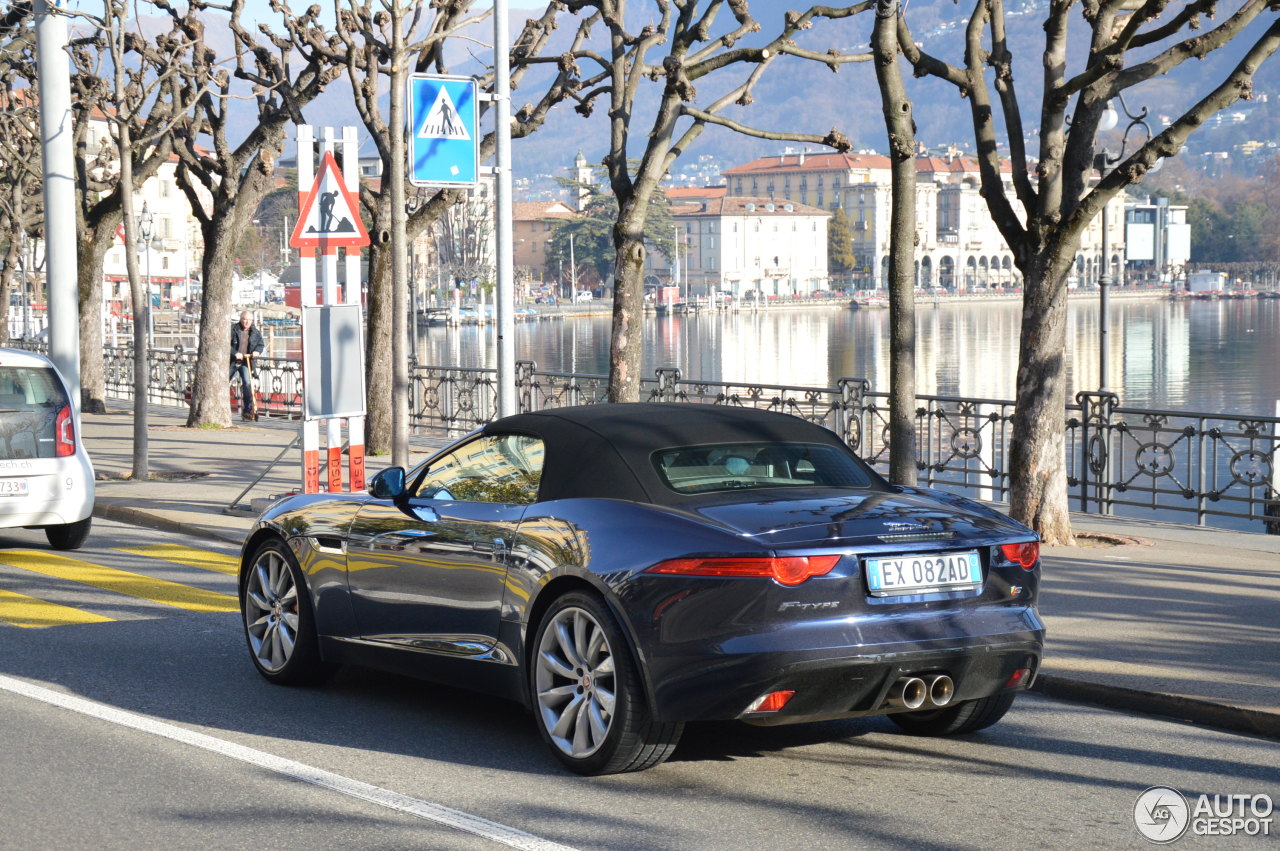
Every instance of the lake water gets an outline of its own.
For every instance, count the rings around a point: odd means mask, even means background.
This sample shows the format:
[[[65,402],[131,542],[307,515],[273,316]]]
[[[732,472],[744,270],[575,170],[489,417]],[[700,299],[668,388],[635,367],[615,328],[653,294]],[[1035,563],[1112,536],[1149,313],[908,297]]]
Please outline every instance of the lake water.
[[[1110,305],[1110,386],[1125,406],[1271,416],[1280,395],[1280,300],[1171,301],[1113,299]],[[678,366],[686,378],[828,388],[840,377],[866,378],[876,391],[888,391],[888,311],[816,308],[653,317],[646,319],[644,374],[651,376],[657,366]],[[1014,399],[1021,306],[1013,302],[943,304],[921,303],[918,308],[917,393],[1004,399]],[[541,370],[607,374],[610,319],[606,316],[540,320],[516,324],[516,358],[535,361]],[[418,332],[421,363],[479,368],[497,366],[494,327],[423,328]],[[1073,299],[1069,308],[1067,374],[1069,393],[1098,387],[1098,309],[1096,300]]]

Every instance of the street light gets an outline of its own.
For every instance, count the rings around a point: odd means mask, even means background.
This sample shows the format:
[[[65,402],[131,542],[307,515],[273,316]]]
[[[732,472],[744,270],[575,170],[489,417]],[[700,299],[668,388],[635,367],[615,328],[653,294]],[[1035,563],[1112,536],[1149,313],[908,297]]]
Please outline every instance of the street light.
[[[1112,283],[1109,234],[1109,203],[1103,203],[1101,215],[1101,272],[1099,276],[1099,392],[1107,392],[1109,337],[1109,288]],[[1100,179],[1114,166],[1124,159],[1130,133],[1138,126],[1145,131],[1147,141],[1154,136],[1146,119],[1149,109],[1144,106],[1138,114],[1131,113],[1122,96],[1118,94],[1114,101],[1109,101],[1099,120],[1098,130],[1109,131],[1118,126],[1119,116],[1113,105],[1117,100],[1126,118],[1130,119],[1122,137],[1120,151],[1113,155],[1105,146],[1094,156],[1094,168],[1098,171]],[[1158,162],[1152,171],[1158,167]]]
[[[146,253],[146,276],[145,295],[146,301],[145,310],[148,332],[148,349],[154,348],[154,330],[151,293],[151,255],[150,244],[155,216],[149,211],[147,202],[144,202],[142,210],[138,218],[138,223],[144,249]],[[137,321],[136,314],[133,321]]]

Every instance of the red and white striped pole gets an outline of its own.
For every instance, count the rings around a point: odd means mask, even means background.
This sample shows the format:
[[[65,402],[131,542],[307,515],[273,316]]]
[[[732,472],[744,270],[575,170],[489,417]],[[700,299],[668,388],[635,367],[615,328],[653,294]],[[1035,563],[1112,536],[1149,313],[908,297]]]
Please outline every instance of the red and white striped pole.
[[[348,418],[348,459],[350,488],[353,493],[365,490],[365,419],[363,415]],[[347,189],[358,198],[359,192],[359,162],[357,130],[354,126],[345,126],[341,135],[344,151],[343,176]],[[343,292],[345,304],[360,305],[362,299],[361,252],[347,249],[345,257],[345,286]]]
[[[302,476],[304,493],[318,493],[320,489],[319,460],[319,422],[304,417],[302,428]],[[306,197],[315,179],[314,156],[314,129],[308,125],[299,125],[297,135],[298,184],[299,190],[299,212],[301,217]],[[318,273],[315,248],[300,248],[300,303],[304,312],[306,307],[317,305],[316,279]],[[306,341],[304,333],[303,344],[305,349]],[[302,357],[305,364],[305,350]],[[304,383],[307,378],[304,373]]]

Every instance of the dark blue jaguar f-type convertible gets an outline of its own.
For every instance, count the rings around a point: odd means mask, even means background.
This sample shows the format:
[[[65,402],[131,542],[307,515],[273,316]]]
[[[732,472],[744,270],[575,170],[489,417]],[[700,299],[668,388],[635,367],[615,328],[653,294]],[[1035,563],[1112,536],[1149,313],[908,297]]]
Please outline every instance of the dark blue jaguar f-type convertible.
[[[515,415],[495,422],[451,445],[410,471],[392,467],[373,477],[368,494],[296,496],[276,504],[259,519],[243,548],[239,592],[252,663],[272,683],[320,682],[339,662],[368,665],[490,692],[528,705],[550,750],[572,771],[594,775],[645,769],[661,762],[674,750],[685,722],[729,718],[770,725],[884,713],[910,734],[941,735],[975,731],[998,721],[1037,674],[1045,632],[1036,608],[1039,573],[1038,542],[1033,531],[980,504],[942,492],[890,486],[828,430],[792,416],[747,409],[686,404],[599,405]]]

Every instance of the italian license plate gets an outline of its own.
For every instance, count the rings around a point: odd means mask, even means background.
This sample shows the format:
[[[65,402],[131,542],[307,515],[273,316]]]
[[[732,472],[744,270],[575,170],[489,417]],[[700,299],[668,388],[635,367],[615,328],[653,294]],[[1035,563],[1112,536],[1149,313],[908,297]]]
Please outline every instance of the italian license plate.
[[[26,496],[30,490],[27,478],[0,478],[0,497],[17,496]]]
[[[982,582],[980,559],[976,551],[965,552],[899,556],[890,558],[867,558],[865,564],[869,593],[874,596],[889,596],[951,590],[962,590],[980,587]]]

